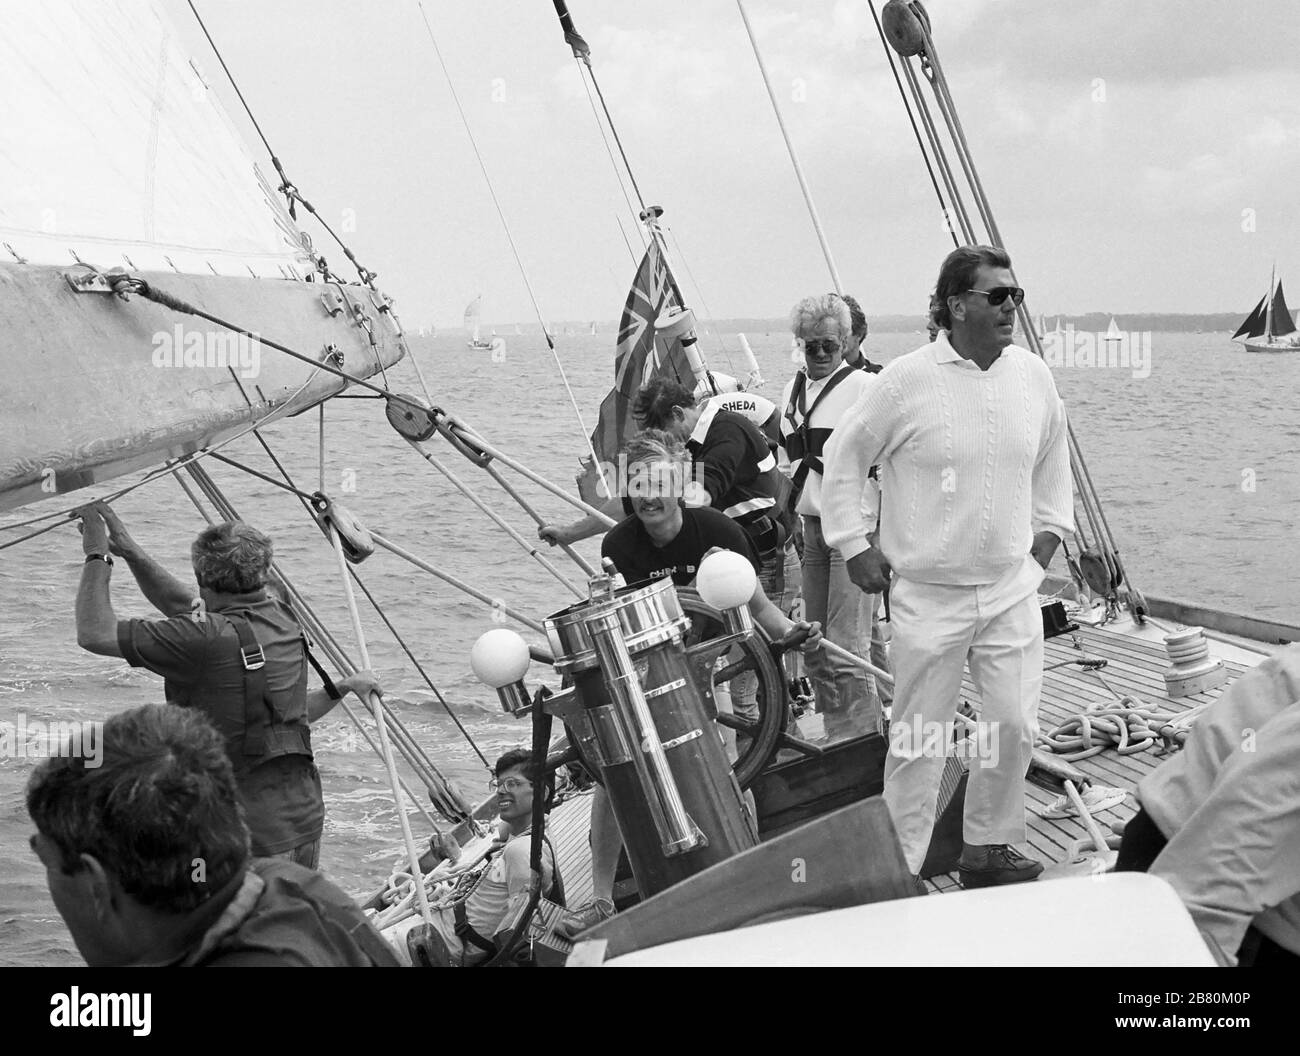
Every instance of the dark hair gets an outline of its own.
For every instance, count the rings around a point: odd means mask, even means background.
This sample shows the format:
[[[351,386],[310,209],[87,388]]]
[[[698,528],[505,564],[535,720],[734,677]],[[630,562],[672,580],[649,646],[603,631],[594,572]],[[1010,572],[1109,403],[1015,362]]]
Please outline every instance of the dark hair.
[[[640,389],[633,403],[632,414],[642,429],[665,429],[673,420],[673,409],[677,407],[693,408],[697,402],[692,391],[674,379],[660,376],[653,378]]]
[[[540,783],[532,752],[528,749],[514,748],[508,750],[499,757],[493,768],[493,776],[498,779],[511,769],[522,768],[535,787]],[[555,776],[553,771],[546,774],[542,784],[548,803],[554,793]]]
[[[865,335],[868,330],[868,326],[865,314],[858,302],[853,296],[845,294],[840,297],[849,306],[851,321],[850,335],[855,335],[860,333]]]
[[[226,593],[245,593],[259,589],[265,585],[273,557],[272,541],[265,534],[242,522],[234,521],[212,525],[200,532],[191,547],[193,565],[199,586]]]
[[[99,767],[79,756],[51,757],[35,769],[27,786],[27,809],[38,830],[59,848],[63,872],[71,874],[82,870],[81,854],[94,856],[136,902],[159,911],[178,914],[191,911],[232,880],[249,856],[249,834],[242,816],[233,771],[221,736],[200,712],[173,705],[150,704],[113,716],[104,723],[101,737],[103,752]],[[196,864],[203,863],[202,879],[196,879]]]
[[[970,289],[980,266],[1011,268],[1010,256],[1001,248],[983,245],[958,247],[949,254],[943,262],[931,301],[931,314],[933,322],[941,329],[951,330],[952,322],[947,302],[950,297],[958,295]]]

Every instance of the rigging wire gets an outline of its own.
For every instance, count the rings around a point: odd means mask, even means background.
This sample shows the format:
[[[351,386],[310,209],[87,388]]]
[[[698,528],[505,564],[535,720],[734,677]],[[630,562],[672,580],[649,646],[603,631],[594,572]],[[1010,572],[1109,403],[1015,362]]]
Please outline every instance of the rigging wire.
[[[554,339],[541,308],[485,163],[461,103],[452,78],[421,2],[418,4],[427,33],[448,84],[449,90],[467,134],[487,187],[536,315],[541,325],[548,349],[551,353],[578,422],[584,442],[600,475],[606,494],[612,497],[613,492],[606,480],[579,405],[557,351]]]
[[[204,507],[201,501],[178,471],[180,467],[172,463],[170,468],[175,480],[203,518],[210,525],[214,523],[214,518]],[[302,596],[273,561],[271,569],[287,592],[293,596],[305,616],[314,619],[314,615],[310,610]],[[376,755],[381,755],[381,749],[372,738],[369,732],[346,701],[343,699],[338,702],[350,720],[365,739]],[[402,786],[434,830],[438,832],[438,825],[406,783],[405,779],[401,779]],[[340,671],[345,671],[349,665],[339,664],[337,658],[331,654],[331,659],[335,660]],[[424,780],[432,796],[433,788],[429,785],[427,775],[420,774],[421,780]],[[420,768],[408,758],[408,763],[412,763],[413,768],[418,772]],[[318,639],[322,638],[312,630],[312,636]],[[436,774],[436,770],[430,763],[430,769]]]
[[[785,143],[818,240],[830,272],[836,293],[843,295],[844,289],[829,244],[822,227],[812,194],[787,129],[751,24],[743,0],[736,0],[744,25],[779,127]]]
[[[630,215],[637,218],[638,211],[628,194],[623,174],[614,156],[604,124],[597,109],[590,82],[583,72],[584,62],[575,54],[574,59],[590,105],[595,122],[600,133],[613,171]],[[644,252],[645,242],[643,230],[638,227],[637,229]],[[633,252],[629,242],[629,253]],[[634,261],[638,258],[633,254]]]
[[[361,578],[354,567],[351,571],[353,578],[417,670],[448,716],[486,766],[491,769],[490,764],[472,736],[452,709],[439,689],[426,672]],[[295,487],[293,479],[264,437],[259,432],[256,437],[289,486],[287,489],[297,495],[310,516],[311,511],[304,493]]]
[[[702,287],[694,275],[685,256],[681,251],[680,242],[673,228],[664,225],[664,228],[672,239],[677,256],[682,263],[688,278],[694,286],[703,310],[705,322],[713,324],[713,335],[718,346],[726,360],[730,371],[738,377],[731,353],[722,338],[721,330],[718,326],[711,310],[705,300]]]
[[[868,0],[868,5],[877,29],[878,35],[910,124],[942,213],[948,215],[946,204],[928,154],[926,150],[909,100],[898,73],[892,51],[884,35],[883,28],[875,8],[874,0]],[[960,247],[960,242],[951,224],[946,224],[955,247]]]

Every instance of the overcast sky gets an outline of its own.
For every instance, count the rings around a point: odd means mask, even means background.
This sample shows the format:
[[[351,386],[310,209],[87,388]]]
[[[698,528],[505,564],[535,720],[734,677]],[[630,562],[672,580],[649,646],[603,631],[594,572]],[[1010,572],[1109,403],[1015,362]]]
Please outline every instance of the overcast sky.
[[[1300,284],[1300,66],[1300,8],[1291,0],[933,0],[928,4],[941,60],[996,216],[1034,312],[1248,311],[1265,291],[1271,264]],[[485,324],[533,318],[528,296],[415,1],[195,0],[290,177],[326,217],[344,227],[359,258],[378,273],[407,323],[457,324],[467,300],[483,291]],[[724,0],[571,0],[572,15],[592,48],[594,67],[646,200],[665,206],[680,276],[694,298],[688,264],[714,317],[781,317],[800,296],[830,289],[830,280],[734,1]],[[579,74],[547,0],[425,0],[425,8],[539,300],[549,320],[616,318],[634,268],[624,236],[640,245]],[[865,2],[748,0],[746,4],[844,282],[870,313],[921,312],[949,240]],[[165,0],[166,8],[240,127],[247,127],[184,2]]]

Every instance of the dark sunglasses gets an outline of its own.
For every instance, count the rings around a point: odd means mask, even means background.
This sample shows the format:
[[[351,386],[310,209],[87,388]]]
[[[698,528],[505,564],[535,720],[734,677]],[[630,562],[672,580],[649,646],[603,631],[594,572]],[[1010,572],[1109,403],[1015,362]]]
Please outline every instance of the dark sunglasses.
[[[812,339],[804,341],[803,350],[805,355],[817,355],[824,354],[832,356],[841,349],[838,339]]]
[[[981,294],[987,297],[990,306],[1000,306],[1009,296],[1014,306],[1019,306],[1022,302],[1026,293],[1021,287],[999,286],[987,291],[971,289],[964,292]]]

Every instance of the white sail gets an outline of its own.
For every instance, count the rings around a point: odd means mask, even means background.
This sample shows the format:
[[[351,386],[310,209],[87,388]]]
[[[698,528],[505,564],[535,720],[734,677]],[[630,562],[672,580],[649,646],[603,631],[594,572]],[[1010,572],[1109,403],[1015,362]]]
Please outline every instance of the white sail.
[[[1117,324],[1116,320],[1112,315],[1104,340],[1108,342],[1119,341],[1123,340],[1123,335]]]
[[[475,344],[479,343],[481,339],[480,330],[481,301],[483,295],[479,294],[466,307],[464,315],[464,327],[471,332],[471,342]]]
[[[0,0],[0,97],[8,102],[0,133],[0,242],[9,244],[3,259],[64,266],[78,259],[103,267],[132,265],[139,269],[245,276],[299,277],[313,268],[276,190],[260,173],[213,92],[195,72],[156,0],[66,0],[36,5],[27,0]]]

